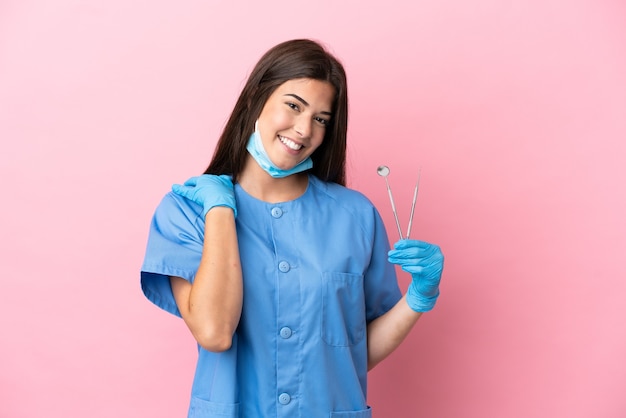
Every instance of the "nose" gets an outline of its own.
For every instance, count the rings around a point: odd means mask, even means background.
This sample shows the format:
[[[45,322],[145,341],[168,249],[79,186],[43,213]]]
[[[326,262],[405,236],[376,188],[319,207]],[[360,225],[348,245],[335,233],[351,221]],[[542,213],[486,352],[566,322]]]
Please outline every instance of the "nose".
[[[298,136],[306,138],[310,137],[312,128],[312,120],[306,116],[302,116],[297,119],[294,129],[300,135]]]

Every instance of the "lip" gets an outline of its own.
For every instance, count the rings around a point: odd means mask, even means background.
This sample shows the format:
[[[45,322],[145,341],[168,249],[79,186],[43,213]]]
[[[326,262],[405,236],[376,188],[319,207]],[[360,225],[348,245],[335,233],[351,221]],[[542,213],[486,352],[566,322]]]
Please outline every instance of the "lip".
[[[296,155],[300,153],[305,149],[305,145],[300,142],[293,139],[289,137],[281,135],[277,135],[278,138],[280,142],[287,151],[292,154]],[[301,147],[297,150],[295,150],[286,145],[283,141],[283,140],[287,140],[291,142]]]

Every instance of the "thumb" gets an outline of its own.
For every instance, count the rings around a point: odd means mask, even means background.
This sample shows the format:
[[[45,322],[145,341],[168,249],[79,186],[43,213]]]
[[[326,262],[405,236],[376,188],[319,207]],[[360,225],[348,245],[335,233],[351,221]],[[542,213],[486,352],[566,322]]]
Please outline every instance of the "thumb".
[[[196,186],[198,182],[201,178],[201,176],[195,176],[188,179],[188,180],[184,182],[184,186]]]

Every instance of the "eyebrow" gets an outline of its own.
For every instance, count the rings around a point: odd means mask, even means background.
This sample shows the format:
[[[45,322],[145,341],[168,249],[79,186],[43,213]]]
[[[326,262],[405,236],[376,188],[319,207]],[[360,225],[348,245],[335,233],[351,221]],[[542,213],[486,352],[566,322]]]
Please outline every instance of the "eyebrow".
[[[309,105],[309,103],[305,100],[296,94],[288,93],[289,94],[285,94],[285,96],[289,96],[294,98],[301,102],[303,105],[308,107]],[[332,116],[332,114],[331,112],[323,111],[319,113],[330,116]]]

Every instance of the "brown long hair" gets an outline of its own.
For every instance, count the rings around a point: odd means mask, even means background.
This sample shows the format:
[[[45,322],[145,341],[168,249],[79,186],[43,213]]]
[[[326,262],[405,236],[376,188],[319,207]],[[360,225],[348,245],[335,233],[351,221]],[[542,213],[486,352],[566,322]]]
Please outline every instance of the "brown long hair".
[[[221,135],[211,161],[204,174],[231,174],[235,183],[243,168],[247,155],[247,142],[254,129],[254,125],[270,95],[283,83],[293,79],[306,78],[329,82],[334,88],[336,93],[332,111],[333,115],[331,123],[327,130],[322,144],[312,155],[313,165],[311,172],[322,180],[345,185],[346,142],[348,114],[347,82],[344,68],[341,63],[320,44],[310,39],[295,39],[278,44],[265,53],[253,69],[238,99]]]

